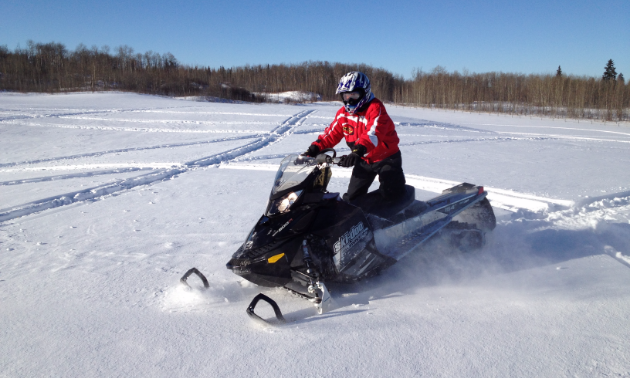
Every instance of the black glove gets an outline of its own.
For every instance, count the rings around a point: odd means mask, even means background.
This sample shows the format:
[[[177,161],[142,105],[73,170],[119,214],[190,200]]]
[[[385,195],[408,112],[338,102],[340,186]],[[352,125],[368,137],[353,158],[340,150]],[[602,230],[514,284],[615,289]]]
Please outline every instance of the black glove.
[[[305,152],[301,154],[303,155],[311,157],[315,157],[319,154],[320,150],[320,149],[317,145],[313,144],[311,144]]]
[[[367,150],[363,145],[357,144],[353,150],[351,154],[342,156],[339,161],[338,165],[342,167],[352,167],[356,165],[361,159],[365,154]]]

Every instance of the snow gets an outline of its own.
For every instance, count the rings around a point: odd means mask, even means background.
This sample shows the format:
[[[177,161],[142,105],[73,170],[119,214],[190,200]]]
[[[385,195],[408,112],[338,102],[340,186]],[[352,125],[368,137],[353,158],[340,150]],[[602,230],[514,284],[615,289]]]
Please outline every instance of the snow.
[[[297,102],[311,102],[321,100],[321,95],[312,92],[294,91],[285,91],[287,92],[271,93],[253,93],[257,96],[261,96],[265,98],[267,102],[273,102],[284,103],[288,101]]]
[[[264,209],[278,162],[288,153],[300,153],[332,119],[340,103],[317,103],[301,105],[208,103],[123,93],[45,95],[0,93],[0,376],[445,376],[630,376],[630,150],[629,125],[441,111],[387,106],[400,134],[404,170],[418,197],[426,200],[445,188],[463,181],[485,186],[499,219],[483,250],[465,254],[454,252],[435,242],[424,251],[410,255],[378,277],[353,285],[331,285],[334,310],[319,316],[312,305],[281,290],[256,287],[224,268]],[[278,301],[289,323],[281,327],[265,327],[251,321],[244,312],[250,300],[261,291]],[[211,288],[205,291],[197,277],[188,279],[194,290],[186,291],[178,279],[193,265],[206,274]],[[329,190],[344,192],[351,170],[335,167]],[[271,308],[261,304],[256,311],[272,318]]]

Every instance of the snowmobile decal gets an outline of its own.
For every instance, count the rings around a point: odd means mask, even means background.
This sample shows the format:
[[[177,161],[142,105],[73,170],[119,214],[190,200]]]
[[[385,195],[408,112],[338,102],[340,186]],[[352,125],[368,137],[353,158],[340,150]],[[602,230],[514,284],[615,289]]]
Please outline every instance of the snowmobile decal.
[[[469,198],[462,200],[451,204],[442,208],[437,210],[438,211],[447,214],[454,211],[470,202]],[[452,202],[449,198],[448,203]]]
[[[275,236],[279,233],[286,228],[286,226],[290,224],[293,220],[294,219],[290,219],[276,231],[271,235],[273,236]]]
[[[358,242],[364,238],[368,235],[369,231],[363,224],[363,222],[359,222],[359,223],[352,227],[352,229],[348,231],[340,237],[338,241],[334,245],[334,250],[335,254],[342,254],[346,252],[351,248]]]
[[[282,253],[271,257],[268,259],[268,263],[275,263],[283,257],[285,256],[285,253]]]

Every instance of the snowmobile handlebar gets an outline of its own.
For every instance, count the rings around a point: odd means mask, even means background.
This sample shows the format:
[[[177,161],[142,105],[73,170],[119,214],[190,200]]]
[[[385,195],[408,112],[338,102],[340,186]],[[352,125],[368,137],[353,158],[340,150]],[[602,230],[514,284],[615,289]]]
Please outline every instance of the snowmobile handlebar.
[[[334,164],[338,165],[341,158],[336,157],[336,152],[337,151],[332,148],[328,148],[321,151],[315,158],[317,163],[320,164],[326,163],[330,164]],[[327,155],[326,152],[333,152],[333,156]]]

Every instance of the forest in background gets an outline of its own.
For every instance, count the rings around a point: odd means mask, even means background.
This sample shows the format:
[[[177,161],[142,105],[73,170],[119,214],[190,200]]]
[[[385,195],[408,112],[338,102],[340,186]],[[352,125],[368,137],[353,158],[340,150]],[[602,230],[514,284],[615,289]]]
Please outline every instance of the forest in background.
[[[622,74],[617,75],[611,59],[605,67],[605,74],[600,78],[562,74],[560,66],[555,74],[520,74],[497,72],[484,73],[450,72],[439,66],[428,72],[417,70],[409,80],[383,69],[361,64],[350,64],[319,62],[211,68],[181,64],[171,53],[161,54],[153,52],[137,53],[127,45],[111,50],[106,46],[99,48],[79,45],[73,52],[60,43],[37,43],[29,41],[26,48],[19,47],[12,51],[5,46],[0,46],[0,90],[24,92],[64,92],[113,90],[173,96],[202,96],[232,100],[262,102],[267,100],[267,94],[291,91],[318,93],[324,101],[340,99],[334,93],[339,78],[349,71],[360,70],[369,76],[372,86],[372,90],[380,100],[400,105],[526,115],[630,121],[630,83],[626,84]]]

